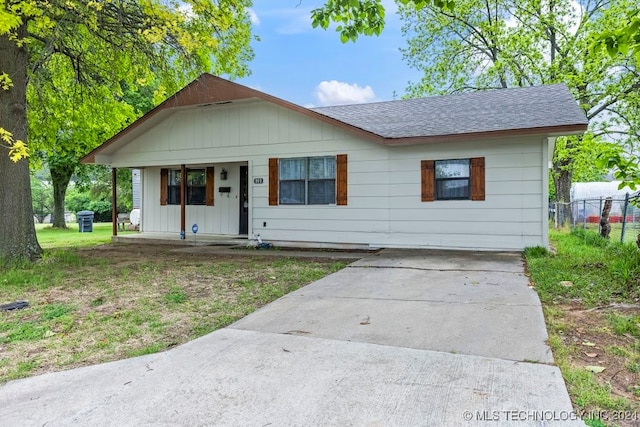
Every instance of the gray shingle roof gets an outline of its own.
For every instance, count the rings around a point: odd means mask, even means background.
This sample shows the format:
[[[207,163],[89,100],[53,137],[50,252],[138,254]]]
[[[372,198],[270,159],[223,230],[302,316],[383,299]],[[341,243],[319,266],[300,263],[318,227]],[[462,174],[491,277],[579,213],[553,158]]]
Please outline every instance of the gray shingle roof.
[[[572,125],[585,125],[589,122],[564,83],[544,86],[491,90],[442,96],[364,104],[311,108],[314,111],[386,138],[424,137],[538,128]]]

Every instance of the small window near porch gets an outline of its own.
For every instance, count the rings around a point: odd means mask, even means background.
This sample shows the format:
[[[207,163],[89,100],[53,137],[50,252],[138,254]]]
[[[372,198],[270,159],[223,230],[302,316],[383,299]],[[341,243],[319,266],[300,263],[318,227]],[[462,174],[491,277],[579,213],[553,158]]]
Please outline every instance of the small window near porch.
[[[187,194],[186,205],[206,205],[206,173],[205,169],[187,169]],[[169,170],[168,177],[167,197],[168,196],[167,204],[172,205],[179,205],[181,202],[180,195],[181,171],[177,169],[173,170]]]

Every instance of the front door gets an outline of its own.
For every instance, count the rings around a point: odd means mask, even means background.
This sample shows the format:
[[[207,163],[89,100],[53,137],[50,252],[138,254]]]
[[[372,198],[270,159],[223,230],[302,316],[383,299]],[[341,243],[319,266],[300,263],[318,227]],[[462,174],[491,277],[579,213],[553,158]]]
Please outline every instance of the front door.
[[[248,234],[249,201],[248,194],[248,166],[240,166],[240,184],[239,182],[240,193],[239,204],[240,202],[239,210],[240,214],[239,221],[239,234],[244,235]]]

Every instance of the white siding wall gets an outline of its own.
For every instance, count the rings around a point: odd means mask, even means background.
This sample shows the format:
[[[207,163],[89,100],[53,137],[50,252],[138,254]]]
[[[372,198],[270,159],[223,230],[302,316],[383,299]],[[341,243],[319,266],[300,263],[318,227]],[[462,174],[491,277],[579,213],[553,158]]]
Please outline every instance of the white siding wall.
[[[515,140],[499,140],[389,147],[355,137],[349,133],[278,106],[262,102],[254,102],[179,111],[126,146],[110,159],[114,166],[149,166],[144,169],[143,231],[179,232],[179,206],[160,206],[159,167],[165,165],[212,165],[216,166],[215,207],[187,206],[187,232],[193,222],[197,222],[201,233],[234,234],[238,232],[238,186],[239,162],[249,165],[250,205],[249,234],[259,233],[264,241],[285,241],[364,244],[374,246],[395,246],[485,249],[521,249],[527,246],[547,244],[546,229],[547,144],[545,139],[532,137]],[[348,153],[348,206],[268,206],[268,158],[332,155]],[[486,201],[448,201],[420,202],[420,160],[486,157]],[[224,185],[233,187],[228,199],[218,193],[220,170],[224,163],[230,178]],[[263,184],[253,184],[253,178],[263,178]]]
[[[212,165],[215,169],[215,179],[214,206],[186,205],[186,230],[187,236],[192,235],[192,224],[198,224],[198,234],[210,234],[237,235],[239,230],[239,164],[225,163],[217,163]],[[142,210],[142,232],[174,233],[179,234],[180,230],[180,205],[172,205],[160,206],[160,168],[150,167],[143,170],[144,178],[144,187],[143,191],[145,204]],[[220,181],[220,172],[223,168],[227,170],[228,176],[226,181]],[[218,187],[231,187],[231,193],[218,193]]]
[[[390,231],[386,241],[380,243],[385,246],[402,245],[416,239],[424,246],[497,249],[521,249],[527,246],[544,244],[543,229],[547,226],[543,222],[543,201],[546,178],[546,161],[542,163],[543,149],[542,139],[529,138],[520,140],[480,141],[455,144],[442,144],[427,146],[400,147],[391,150],[390,171]],[[411,176],[416,174],[421,159],[450,159],[472,157],[485,157],[485,175],[486,201],[437,201],[424,203],[413,194],[419,194],[419,183],[411,182]]]

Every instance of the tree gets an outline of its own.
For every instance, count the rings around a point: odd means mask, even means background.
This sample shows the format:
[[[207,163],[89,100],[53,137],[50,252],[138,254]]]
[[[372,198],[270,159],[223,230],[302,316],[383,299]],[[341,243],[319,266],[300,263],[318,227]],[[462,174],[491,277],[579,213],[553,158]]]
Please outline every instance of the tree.
[[[629,127],[636,127],[638,102],[633,100],[640,89],[640,80],[636,63],[626,56],[608,55],[601,49],[591,49],[594,39],[603,39],[609,30],[621,28],[617,44],[622,53],[638,47],[637,3],[633,1],[599,2],[587,0],[579,2],[580,10],[574,8],[575,3],[568,0],[541,2],[537,0],[456,0],[452,2],[407,1],[399,0],[401,16],[405,22],[404,33],[408,38],[408,46],[404,51],[405,58],[411,66],[424,72],[423,78],[409,87],[409,97],[474,90],[564,82],[569,86],[591,123],[590,130],[594,137],[610,136],[627,137]],[[314,25],[326,28],[332,20],[341,24],[337,28],[343,41],[354,40],[358,34],[378,34],[384,24],[384,9],[377,0],[355,2],[334,0],[312,13]],[[568,138],[559,141],[552,174],[558,201],[568,203],[575,165],[574,158],[583,148],[582,139]],[[560,219],[568,218],[570,210],[561,211]]]
[[[368,36],[381,34],[385,24],[385,9],[381,0],[327,0],[322,7],[312,10],[312,26],[327,29],[332,22],[339,23],[335,30],[340,33],[340,38],[343,43],[349,41],[356,41],[359,35],[363,34]],[[452,10],[456,1],[446,0],[397,0],[397,4],[408,5],[416,9],[420,9],[429,5],[442,9]]]
[[[635,115],[640,109],[640,92],[630,95],[621,106],[612,112],[615,124],[626,131],[628,136],[624,145],[614,147],[613,151],[599,156],[598,163],[600,167],[605,167],[614,170],[614,176],[621,181],[619,188],[627,186],[635,191],[640,185],[640,156],[638,152],[638,146],[640,142],[640,123],[636,121],[626,121],[628,114],[620,113],[630,111]],[[640,9],[636,9],[629,14],[629,24],[620,28],[606,30],[596,38],[592,47],[596,50],[605,48],[611,57],[624,56],[633,56],[637,65],[640,65]],[[634,198],[632,203],[638,205],[638,198]],[[640,236],[638,236],[638,246],[640,249]]]
[[[73,212],[84,210],[94,211],[95,217],[97,221],[110,221],[112,212],[112,197],[110,180],[111,178],[111,168],[101,165],[79,165],[78,172],[74,184],[71,188],[66,203],[67,208]],[[132,184],[132,173],[131,169],[117,169],[117,208],[118,212],[130,212],[133,207]]]
[[[39,223],[43,222],[45,217],[53,212],[53,204],[52,189],[49,183],[39,174],[31,174],[31,185],[33,209],[34,216],[37,217]]]
[[[30,147],[34,159],[45,162],[50,172],[54,204],[52,225],[56,228],[66,228],[65,215],[65,197],[68,185],[77,168],[81,157],[136,118],[136,113],[133,107],[122,100],[122,91],[118,82],[112,85],[103,84],[87,89],[80,87],[76,84],[74,71],[64,57],[58,56],[49,61],[42,73],[47,73],[47,78],[35,87],[30,87],[27,92]]]
[[[75,1],[71,0],[8,0],[0,4],[0,134],[2,145],[11,149],[14,157],[0,156],[0,243],[0,259],[35,258],[41,253],[35,234],[32,215],[28,160],[18,160],[21,149],[27,141],[27,87],[36,88],[46,85],[48,65],[56,58],[62,58],[73,71],[76,85],[86,89],[102,86],[114,87],[116,82],[125,82],[131,85],[144,81],[152,75],[167,75],[179,68],[181,78],[194,76],[203,71],[239,76],[247,74],[247,63],[253,55],[250,46],[250,23],[246,12],[251,0],[184,0],[179,2],[156,0]],[[166,86],[166,92],[174,91],[176,87]],[[70,139],[64,143],[76,143]]]
[[[621,129],[611,123],[619,119],[631,122],[639,120],[629,108],[625,111],[618,108],[634,96],[640,88],[640,80],[636,65],[626,57],[618,56],[612,57],[599,50],[590,49],[593,38],[608,28],[618,28],[626,24],[626,17],[637,5],[634,1],[600,2],[582,1],[578,10],[570,0],[560,0],[544,3],[534,0],[494,0],[488,1],[458,0],[453,10],[449,11],[427,6],[418,11],[410,7],[401,8],[401,15],[405,23],[404,33],[408,38],[408,46],[403,52],[410,65],[425,72],[422,80],[409,88],[411,96],[437,93],[546,84],[564,82],[569,86],[590,122],[590,131],[595,136],[611,135],[620,136]],[[565,203],[569,202],[576,155],[583,147],[581,138],[566,138],[559,141],[553,164],[553,177],[557,200],[560,204],[559,215],[560,223],[569,218],[570,211]]]
[[[596,49],[605,48],[611,56],[615,56],[619,54],[626,55],[634,55],[636,62],[640,64],[640,11],[637,7],[628,14],[628,24],[618,28],[613,28],[607,29],[595,38],[594,47]]]

